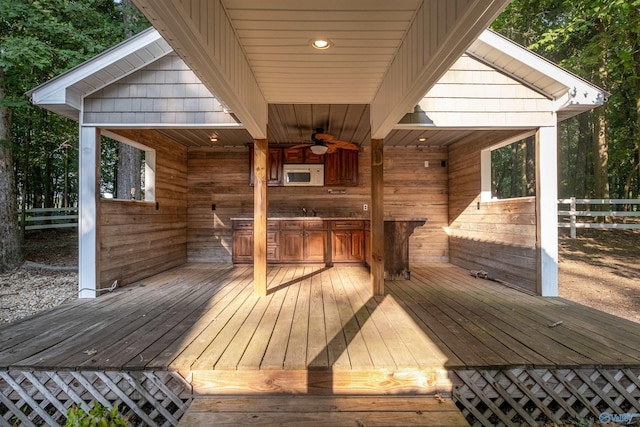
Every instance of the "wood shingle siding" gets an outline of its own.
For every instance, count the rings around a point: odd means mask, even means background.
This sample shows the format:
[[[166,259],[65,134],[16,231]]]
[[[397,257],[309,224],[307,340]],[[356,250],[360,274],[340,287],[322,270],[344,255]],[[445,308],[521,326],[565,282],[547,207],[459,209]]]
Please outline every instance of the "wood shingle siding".
[[[467,55],[463,55],[425,96],[419,104],[436,126],[479,126],[483,127],[492,126],[533,126],[555,122],[555,117],[550,113],[553,109],[552,100],[506,75]]]
[[[178,55],[172,53],[118,81],[109,86],[94,93],[85,99],[84,124],[111,124],[186,125],[237,124],[232,116],[224,112],[220,103],[202,83]]]
[[[480,151],[518,134],[518,130],[513,131],[497,131],[485,139],[476,141],[462,141],[451,146],[449,153],[449,185],[450,189],[449,204],[449,242],[451,263],[472,270],[486,270],[491,277],[511,283],[530,291],[536,291],[536,225],[535,198],[526,198],[485,202],[480,202]]]

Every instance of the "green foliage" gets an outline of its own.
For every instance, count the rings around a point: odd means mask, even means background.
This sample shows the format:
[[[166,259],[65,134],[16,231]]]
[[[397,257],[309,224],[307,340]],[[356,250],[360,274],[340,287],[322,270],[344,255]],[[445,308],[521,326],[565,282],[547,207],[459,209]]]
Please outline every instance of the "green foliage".
[[[73,407],[68,409],[67,414],[67,420],[64,426],[67,427],[106,427],[127,426],[127,419],[118,413],[118,405],[116,405],[110,409],[101,405],[97,400],[94,404],[92,409],[87,413],[82,409],[74,405]]]
[[[104,0],[0,0],[0,65],[5,73],[0,82],[6,89],[7,96],[0,100],[0,105],[11,107],[13,146],[19,199],[30,206],[45,207],[57,205],[73,205],[77,196],[78,128],[75,122],[31,105],[24,94],[29,90],[68,70],[125,39],[127,35],[135,34],[149,25],[128,1]]]
[[[606,168],[609,178],[610,197],[619,198],[638,197],[640,190],[640,174],[637,169],[640,158],[640,52],[640,0],[582,0],[577,2],[570,0],[513,0],[491,27],[496,30],[610,92],[611,96],[603,108],[606,126],[605,133],[608,146],[608,163],[600,158],[595,143],[595,115],[586,113],[590,135],[584,133],[584,118],[573,118],[561,124],[559,145],[560,196],[590,197],[599,194],[593,178],[596,168]],[[587,188],[581,188],[586,182]]]

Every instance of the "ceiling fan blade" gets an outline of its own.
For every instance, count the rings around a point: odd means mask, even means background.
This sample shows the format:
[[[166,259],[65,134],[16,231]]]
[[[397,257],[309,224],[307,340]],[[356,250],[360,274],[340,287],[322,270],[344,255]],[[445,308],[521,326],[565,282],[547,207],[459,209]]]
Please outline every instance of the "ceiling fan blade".
[[[326,142],[330,142],[334,141],[334,136],[329,134],[321,133],[314,133],[313,136],[316,140],[321,140]]]
[[[338,140],[333,140],[329,142],[331,143],[330,144],[335,146],[338,148],[349,150],[354,150],[359,151],[359,146],[350,142]]]
[[[304,143],[296,145],[289,147],[290,149],[301,148],[308,147],[314,144],[312,143]]]
[[[328,147],[326,154],[330,154],[335,153],[338,149],[337,145],[335,144],[329,144]]]

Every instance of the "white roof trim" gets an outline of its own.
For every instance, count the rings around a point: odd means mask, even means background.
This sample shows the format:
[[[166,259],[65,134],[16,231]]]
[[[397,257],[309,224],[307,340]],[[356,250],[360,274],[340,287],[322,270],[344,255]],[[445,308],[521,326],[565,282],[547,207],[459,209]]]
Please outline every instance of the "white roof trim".
[[[566,87],[566,92],[559,96],[551,94],[544,94],[554,100],[555,111],[559,111],[568,106],[584,105],[586,110],[602,105],[608,97],[609,93],[537,54],[525,48],[505,37],[490,30],[485,30],[469,49],[468,53],[474,57],[482,59],[482,57],[475,54],[474,47],[482,43],[502,52],[503,54],[537,72],[545,75]],[[492,64],[494,68],[502,70],[524,84],[528,84],[534,90],[541,92],[540,88],[528,82],[525,76],[519,76],[508,71],[496,64]]]
[[[168,44],[155,29],[151,27],[135,36],[128,39],[69,70],[25,93],[32,103],[77,120],[83,98],[138,70],[173,51]],[[154,43],[158,45],[162,54],[154,56],[147,61],[121,75],[115,76],[103,85],[85,93],[81,93],[74,85],[104,69],[108,66],[126,58],[144,48],[148,47]],[[76,114],[71,114],[72,110]]]

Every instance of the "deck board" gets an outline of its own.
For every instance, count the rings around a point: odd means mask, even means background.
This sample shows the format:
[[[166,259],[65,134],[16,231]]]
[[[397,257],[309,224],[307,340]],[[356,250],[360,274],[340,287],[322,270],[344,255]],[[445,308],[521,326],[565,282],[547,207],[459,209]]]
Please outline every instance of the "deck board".
[[[360,266],[315,267],[311,266],[278,266],[268,269],[268,297],[253,297],[253,270],[248,266],[186,264],[94,300],[73,301],[51,311],[4,326],[0,331],[0,368],[40,369],[171,370],[182,372],[198,371],[263,372],[262,378],[279,378],[278,371],[295,371],[301,382],[307,369],[349,373],[355,378],[366,378],[366,372],[397,372],[413,370],[509,367],[640,366],[640,325],[560,298],[535,298],[491,281],[472,278],[467,271],[448,264],[422,264],[412,266],[412,280],[386,281],[387,295],[371,298],[368,271]],[[348,386],[348,376],[336,377],[334,385]]]

